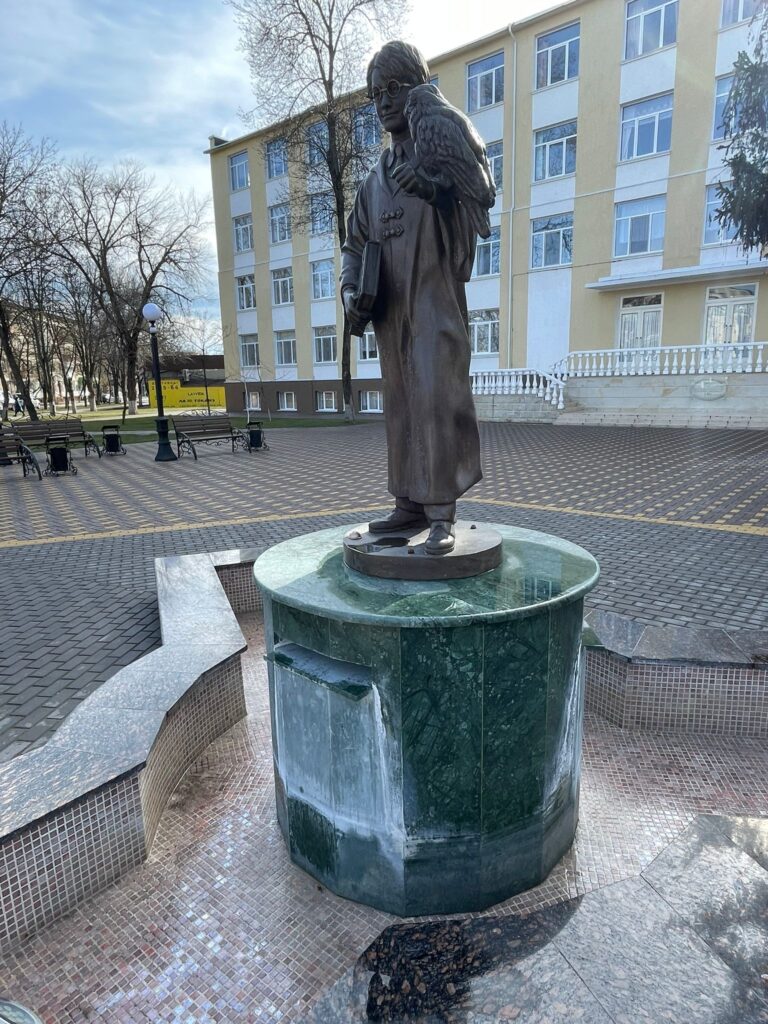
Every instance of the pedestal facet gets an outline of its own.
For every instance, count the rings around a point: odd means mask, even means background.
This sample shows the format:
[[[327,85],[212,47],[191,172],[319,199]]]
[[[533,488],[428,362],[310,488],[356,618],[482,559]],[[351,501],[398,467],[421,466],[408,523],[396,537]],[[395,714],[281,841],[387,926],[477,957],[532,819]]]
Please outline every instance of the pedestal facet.
[[[503,540],[503,565],[478,577],[434,583],[369,578],[344,566],[341,547],[345,529],[335,529],[298,537],[267,550],[254,565],[256,580],[263,589],[278,816],[292,859],[337,893],[400,915],[448,913],[481,909],[541,882],[571,844],[577,821],[583,696],[579,661],[583,596],[597,581],[598,565],[586,551],[558,538],[494,523]]]

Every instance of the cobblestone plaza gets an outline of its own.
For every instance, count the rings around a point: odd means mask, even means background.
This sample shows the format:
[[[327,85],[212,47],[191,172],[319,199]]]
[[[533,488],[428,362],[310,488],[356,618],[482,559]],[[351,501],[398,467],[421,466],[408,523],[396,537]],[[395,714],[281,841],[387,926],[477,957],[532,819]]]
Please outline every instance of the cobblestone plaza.
[[[0,997],[19,999],[49,1022],[314,1020],[583,1021],[661,1020],[671,1004],[649,990],[633,991],[631,1003],[612,1002],[584,971],[584,990],[533,951],[525,969],[516,967],[505,929],[520,927],[518,916],[584,899],[580,913],[597,913],[596,897],[628,907],[664,891],[656,859],[722,848],[696,815],[764,817],[768,812],[768,760],[762,740],[640,733],[617,729],[593,715],[587,719],[581,820],[576,845],[542,886],[461,923],[461,941],[489,958],[484,970],[467,970],[448,946],[443,958],[464,996],[422,1003],[422,1016],[383,995],[372,1017],[357,991],[389,969],[367,969],[365,960],[402,944],[413,960],[423,928],[335,897],[290,863],[275,821],[269,731],[259,618],[240,619],[250,645],[245,660],[249,717],[211,746],[172,797],[148,862],[0,962]],[[204,449],[199,460],[155,465],[153,444],[130,446],[125,458],[78,460],[79,475],[42,480],[23,479],[17,466],[0,470],[0,556],[7,596],[0,673],[2,759],[9,759],[45,741],[77,703],[118,670],[160,643],[152,559],[162,555],[269,545],[287,537],[332,525],[358,522],[386,505],[384,430],[369,425],[270,432],[271,451],[250,454]],[[485,424],[482,428],[485,478],[460,507],[463,517],[516,524],[555,533],[584,546],[600,560],[602,576],[587,605],[650,623],[755,632],[767,643],[768,437],[762,432],[569,428],[540,425]],[[657,952],[678,960],[677,996],[698,972],[731,985],[733,1017],[724,1017],[715,989],[682,1020],[768,1020],[761,984],[708,937],[691,939],[685,956],[671,947],[658,918]],[[554,1008],[542,1002],[548,970],[558,997]],[[642,962],[625,954],[629,988]],[[448,941],[436,920],[432,951]],[[506,953],[487,952],[503,931]],[[556,948],[570,965],[565,936]],[[729,845],[725,861],[742,855]]]

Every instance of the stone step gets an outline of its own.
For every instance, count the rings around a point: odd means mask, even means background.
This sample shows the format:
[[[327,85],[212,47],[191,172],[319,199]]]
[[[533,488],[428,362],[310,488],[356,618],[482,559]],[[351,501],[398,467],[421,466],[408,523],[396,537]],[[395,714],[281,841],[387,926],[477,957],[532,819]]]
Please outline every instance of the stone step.
[[[646,410],[610,410],[566,409],[559,414],[555,421],[558,425],[567,426],[602,425],[607,426],[662,426],[720,429],[768,429],[768,415],[728,415],[720,416],[684,413],[654,412]]]

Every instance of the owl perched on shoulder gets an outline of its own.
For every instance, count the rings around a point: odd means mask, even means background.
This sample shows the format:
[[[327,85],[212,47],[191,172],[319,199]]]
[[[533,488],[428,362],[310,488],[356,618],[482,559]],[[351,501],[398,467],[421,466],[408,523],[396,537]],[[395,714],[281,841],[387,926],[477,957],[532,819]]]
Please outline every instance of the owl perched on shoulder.
[[[446,100],[437,87],[431,84],[423,84],[411,88],[404,110],[415,147],[416,167],[433,182],[451,191],[466,210],[471,224],[481,237],[486,238],[492,234],[488,211],[494,205],[496,193],[484,143],[469,119]]]

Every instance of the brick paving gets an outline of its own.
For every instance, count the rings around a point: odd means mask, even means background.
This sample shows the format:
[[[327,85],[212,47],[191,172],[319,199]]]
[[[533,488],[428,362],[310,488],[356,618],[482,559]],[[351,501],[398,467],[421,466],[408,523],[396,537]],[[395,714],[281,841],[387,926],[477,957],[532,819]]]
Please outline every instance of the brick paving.
[[[0,577],[4,585],[2,644],[0,648],[0,760],[8,759],[45,740],[75,705],[115,671],[160,643],[152,559],[163,555],[269,544],[309,530],[364,520],[370,509],[387,503],[384,427],[375,424],[269,432],[270,452],[232,455],[225,450],[203,449],[198,463],[187,457],[174,464],[155,464],[153,444],[129,446],[127,457],[86,459],[77,451],[78,476],[23,480],[18,467],[0,468]],[[575,427],[528,424],[483,424],[484,479],[461,505],[462,515],[553,532],[587,547],[601,561],[602,579],[588,602],[651,623],[765,629],[768,613],[768,432]]]
[[[149,861],[30,941],[16,954],[0,961],[0,998],[12,998],[37,1010],[45,1024],[143,1024],[147,1022],[194,1024],[307,1021],[313,1004],[353,967],[359,955],[394,918],[331,894],[290,862],[275,817],[267,687],[261,626],[256,615],[240,619],[250,645],[244,664],[249,716],[210,746],[185,777],[165,811]],[[664,737],[620,731],[589,715],[586,721],[580,822],[575,845],[542,885],[472,918],[510,921],[513,915],[541,908],[636,877],[701,813],[764,815],[768,806],[768,752],[763,741],[675,735]],[[498,1014],[449,1018],[492,1022],[517,1019],[502,1008]],[[639,1012],[609,1018],[617,1021],[674,1019],[668,1012],[652,1018]],[[678,1020],[725,1021],[725,1017],[674,1017]],[[696,982],[705,994],[712,979],[704,974]],[[496,974],[477,984],[494,987]],[[519,1021],[551,1019],[523,1014]],[[337,1024],[340,1018],[324,1015],[321,1020]],[[624,936],[630,945],[636,938],[631,929]]]

